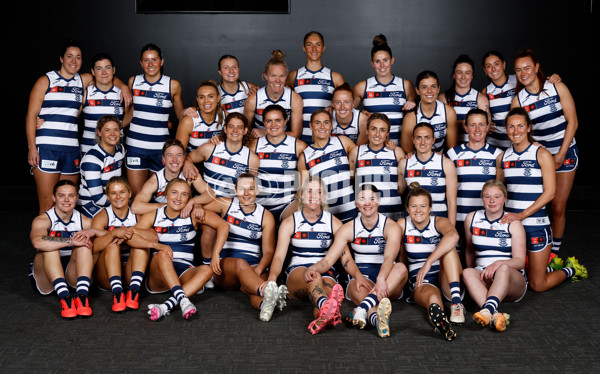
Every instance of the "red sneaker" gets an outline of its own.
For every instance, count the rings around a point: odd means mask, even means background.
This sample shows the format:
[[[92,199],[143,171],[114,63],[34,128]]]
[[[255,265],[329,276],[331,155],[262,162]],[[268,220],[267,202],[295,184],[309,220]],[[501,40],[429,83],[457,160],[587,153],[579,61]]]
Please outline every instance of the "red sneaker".
[[[125,311],[126,309],[125,295],[123,295],[123,293],[119,291],[113,294],[113,300],[112,311],[116,313],[121,313]]]
[[[88,318],[92,316],[92,310],[89,303],[88,297],[85,295],[79,295],[75,297],[74,302],[77,312],[78,316],[85,318]]]
[[[77,311],[75,305],[71,296],[67,296],[67,297],[62,298],[59,300],[61,305],[61,317],[65,319],[73,319],[77,317]]]
[[[137,310],[139,309],[139,292],[136,290],[129,290],[126,295],[126,297],[125,304],[128,309]]]
[[[341,322],[341,317],[339,311],[339,306],[336,299],[330,298],[322,305],[319,311],[319,314],[317,318],[309,324],[308,328],[311,334],[316,334],[323,330],[328,324],[336,325]]]

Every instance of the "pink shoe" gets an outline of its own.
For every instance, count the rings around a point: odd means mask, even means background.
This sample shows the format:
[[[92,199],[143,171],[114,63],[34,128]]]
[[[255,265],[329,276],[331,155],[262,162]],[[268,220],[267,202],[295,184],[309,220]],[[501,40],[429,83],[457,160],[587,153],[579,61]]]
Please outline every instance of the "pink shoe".
[[[324,329],[330,323],[335,326],[341,322],[341,317],[339,311],[339,306],[336,299],[330,298],[322,305],[319,311],[319,314],[317,318],[309,324],[308,329],[313,335],[318,333]]]
[[[344,297],[344,293],[343,289],[341,285],[336,283],[333,287],[331,292],[329,296],[329,299],[335,299],[338,305],[338,310],[341,306],[341,304]]]

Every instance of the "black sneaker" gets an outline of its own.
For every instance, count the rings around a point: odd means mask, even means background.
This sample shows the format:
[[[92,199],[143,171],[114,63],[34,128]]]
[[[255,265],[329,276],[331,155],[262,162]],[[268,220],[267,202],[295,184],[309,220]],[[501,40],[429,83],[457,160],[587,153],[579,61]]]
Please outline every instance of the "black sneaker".
[[[453,341],[456,337],[456,333],[447,319],[442,308],[436,303],[432,303],[428,308],[430,321],[435,328],[447,341]]]

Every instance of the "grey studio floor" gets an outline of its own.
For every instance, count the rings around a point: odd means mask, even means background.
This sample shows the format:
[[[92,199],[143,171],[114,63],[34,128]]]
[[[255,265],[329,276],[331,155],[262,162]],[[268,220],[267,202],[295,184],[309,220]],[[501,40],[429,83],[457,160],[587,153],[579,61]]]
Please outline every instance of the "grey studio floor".
[[[597,220],[599,210],[584,203],[571,207],[567,215],[567,230],[560,256],[575,255],[588,269],[590,278],[579,283],[566,282],[543,294],[528,291],[521,303],[501,304],[501,311],[512,314],[511,324],[503,334],[472,323],[472,314],[479,308],[466,296],[467,324],[457,327],[457,339],[452,342],[444,341],[427,322],[425,310],[402,299],[392,303],[391,336],[381,340],[373,328],[359,330],[341,324],[313,336],[307,331],[312,309],[308,302],[290,301],[282,312],[276,312],[269,323],[261,322],[243,293],[210,290],[191,298],[199,312],[189,320],[184,320],[178,310],[159,322],[150,322],[144,310],[148,303],[164,301],[165,295],[143,295],[141,310],[118,315],[110,312],[111,294],[96,289],[91,292],[93,318],[64,321],[59,317],[59,305],[55,295],[44,297],[35,293],[26,275],[27,265],[34,255],[28,236],[31,221],[35,214],[35,203],[17,198],[3,205],[0,223],[4,228],[0,244],[3,259],[0,263],[0,298],[3,302],[0,335],[0,367],[2,372],[204,372],[235,373],[262,372],[406,372],[423,371],[452,373],[475,372],[596,372],[600,363],[600,308],[598,292],[600,288],[600,226]],[[344,301],[342,312],[345,316],[351,308],[349,301]],[[24,193],[16,188],[15,196]]]

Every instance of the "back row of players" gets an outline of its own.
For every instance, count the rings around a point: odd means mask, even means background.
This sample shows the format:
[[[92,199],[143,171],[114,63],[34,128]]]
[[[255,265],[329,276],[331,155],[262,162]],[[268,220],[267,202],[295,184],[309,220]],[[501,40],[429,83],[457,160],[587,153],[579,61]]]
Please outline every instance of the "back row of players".
[[[41,212],[51,209],[56,193],[47,190],[59,179],[77,179],[77,117],[83,97],[86,128],[95,128],[98,143],[89,149],[81,161],[81,183],[78,203],[85,216],[93,217],[109,205],[104,186],[111,176],[119,174],[124,159],[133,202],[133,214],[156,213],[157,203],[162,205],[160,189],[170,180],[179,176],[189,180],[200,194],[191,201],[209,205],[214,197],[235,198],[235,185],[242,170],[257,174],[261,192],[258,201],[273,217],[275,227],[287,217],[295,217],[300,199],[294,200],[299,170],[301,183],[319,175],[325,184],[330,211],[342,223],[354,220],[356,207],[352,177],[358,187],[367,184],[376,186],[382,212],[389,218],[398,219],[403,211],[401,196],[408,183],[417,182],[432,194],[432,214],[445,217],[462,232],[467,214],[482,207],[479,197],[484,182],[494,177],[515,173],[508,186],[511,213],[504,215],[503,223],[520,220],[528,229],[529,269],[538,268],[529,279],[534,290],[545,291],[574,273],[569,270],[546,274],[551,242],[550,223],[561,239],[564,228],[564,210],[577,165],[577,151],[574,139],[577,122],[573,101],[563,82],[547,83],[534,54],[526,50],[515,59],[516,80],[504,73],[505,63],[497,52],[487,54],[483,66],[492,81],[483,95],[470,87],[474,64],[462,55],[455,63],[453,88],[441,95],[437,75],[427,70],[418,75],[415,89],[409,81],[392,75],[393,55],[383,36],[376,36],[370,58],[377,75],[350,88],[339,75],[320,64],[325,42],[319,33],[311,32],[304,38],[307,66],[288,74],[282,53],[276,50],[263,72],[267,85],[262,88],[240,81],[238,60],[226,55],[219,62],[220,85],[205,81],[198,87],[196,108],[183,109],[180,83],[162,74],[163,59],[159,48],[149,44],[142,49],[141,63],[145,73],[131,78],[127,89],[115,78],[113,61],[106,54],[94,57],[93,84],[87,87],[93,77],[76,73],[81,65],[81,48],[67,45],[61,58],[61,69],[40,78],[32,92],[27,122],[30,160],[38,188]],[[211,261],[215,236],[223,238],[223,232],[203,222],[202,255],[205,264]],[[168,115],[173,105],[180,121],[175,142],[169,140]],[[127,156],[119,142],[122,123],[127,124]],[[526,107],[509,117],[517,119],[510,126],[502,120],[511,107]],[[451,316],[464,319],[460,298],[454,304]],[[549,220],[543,208],[552,201],[553,218]],[[489,131],[497,147],[485,143]],[[133,111],[128,109],[129,91],[133,97]],[[195,204],[180,208],[187,216]],[[544,148],[526,139],[530,133]],[[532,261],[533,253],[541,252],[540,261]],[[270,287],[281,305],[284,298]],[[115,117],[105,116],[107,107]],[[439,155],[446,150],[449,159]],[[365,111],[355,109],[362,103]],[[165,311],[157,307],[155,315]],[[331,105],[331,112],[321,109]],[[266,292],[264,284],[258,293]]]

